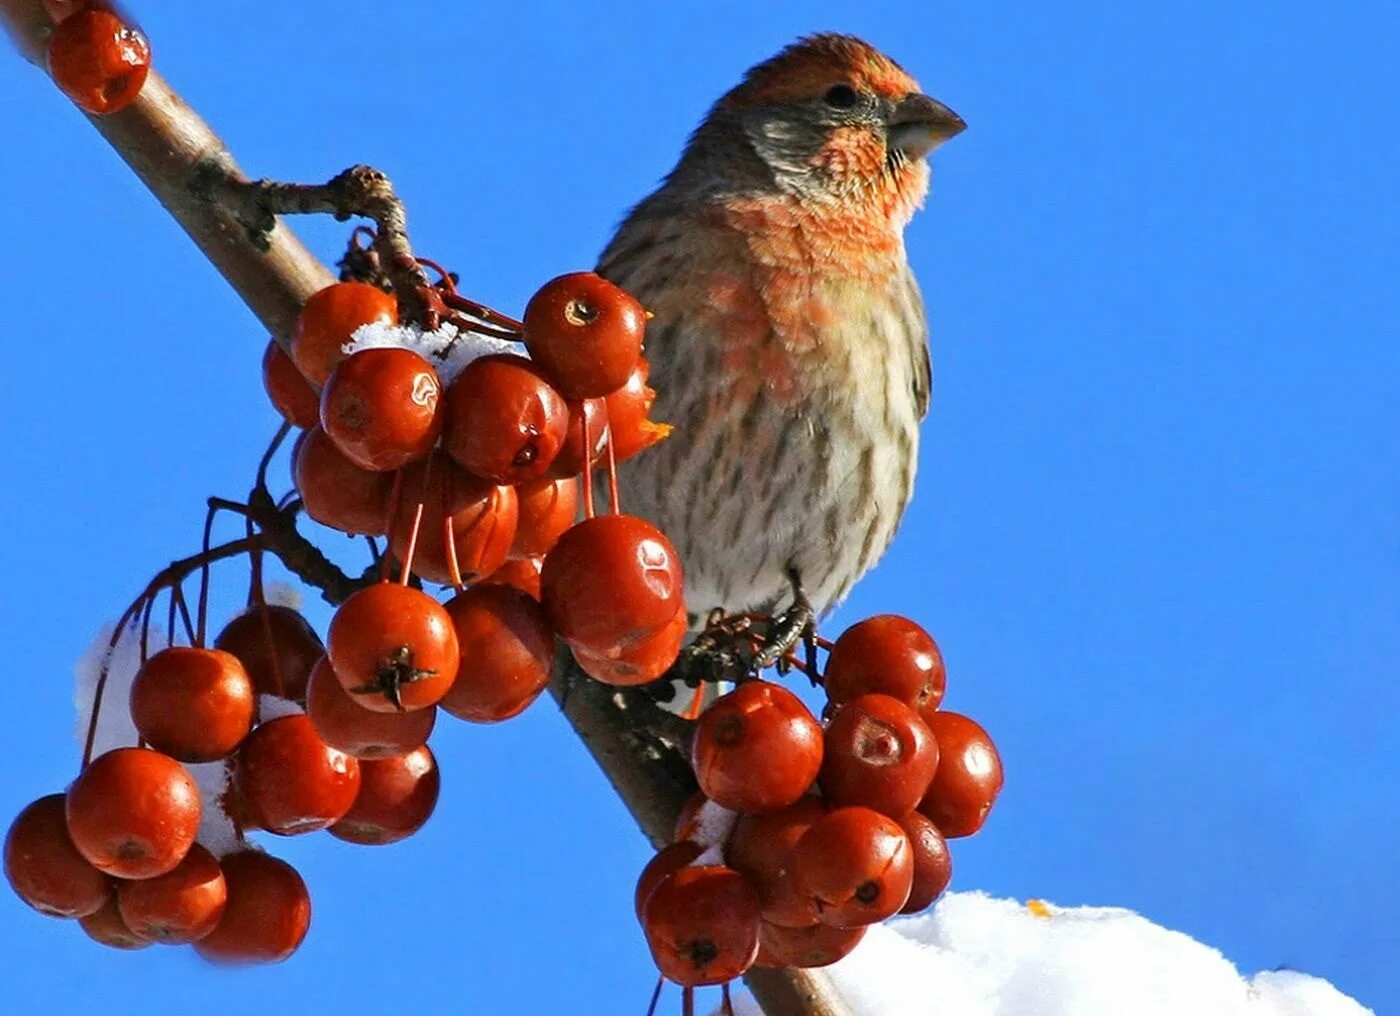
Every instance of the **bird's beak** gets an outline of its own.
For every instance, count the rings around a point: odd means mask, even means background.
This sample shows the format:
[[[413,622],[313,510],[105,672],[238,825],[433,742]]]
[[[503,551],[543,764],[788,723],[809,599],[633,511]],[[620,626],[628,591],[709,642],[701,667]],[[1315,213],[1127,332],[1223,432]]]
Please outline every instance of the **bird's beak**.
[[[888,122],[888,146],[913,159],[922,158],[944,142],[962,132],[966,126],[966,122],[946,105],[924,94],[911,93],[896,103]]]

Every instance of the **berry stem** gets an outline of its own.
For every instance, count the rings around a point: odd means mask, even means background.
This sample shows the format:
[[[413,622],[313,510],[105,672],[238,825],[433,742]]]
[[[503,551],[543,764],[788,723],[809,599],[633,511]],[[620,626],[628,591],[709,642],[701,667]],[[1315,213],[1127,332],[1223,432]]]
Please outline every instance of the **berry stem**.
[[[592,519],[594,515],[593,486],[593,467],[588,417],[586,411],[581,409],[582,416],[581,425],[583,445],[582,496],[584,504],[584,519]]]
[[[614,515],[621,514],[616,457],[610,426],[610,421],[607,416],[606,403],[604,403],[604,425],[609,435],[606,446],[607,450],[607,472],[609,487],[609,497],[610,513]]]
[[[387,544],[392,545],[392,531],[401,499],[403,470],[395,471],[388,503],[384,527]],[[390,561],[391,555],[387,545],[385,552],[379,559],[380,567],[380,581],[388,581],[390,577]]]
[[[722,999],[722,1011],[725,1016],[734,1016],[734,1012],[729,982],[725,982],[721,987]]]
[[[694,988],[688,985],[683,987],[682,1000],[682,1010],[683,1016],[695,1016],[694,999]]]
[[[647,1011],[646,1016],[655,1016],[660,997],[664,984],[664,976],[659,976],[653,991]]]
[[[455,590],[462,590],[465,586],[461,573],[456,551],[455,536],[451,511],[453,478],[453,472],[449,469],[444,479],[443,487],[442,506],[444,533],[444,545],[450,579]]]

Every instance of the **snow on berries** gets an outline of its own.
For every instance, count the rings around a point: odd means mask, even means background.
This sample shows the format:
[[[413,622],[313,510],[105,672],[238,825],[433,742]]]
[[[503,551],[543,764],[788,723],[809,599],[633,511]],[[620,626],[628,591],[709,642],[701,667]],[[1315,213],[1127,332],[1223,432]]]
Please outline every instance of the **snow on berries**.
[[[647,314],[635,299],[593,273],[570,273],[544,285],[518,321],[461,297],[445,271],[428,301],[441,308],[433,321],[403,321],[387,278],[348,278],[308,298],[285,349],[274,341],[262,352],[263,387],[283,422],[245,504],[212,497],[205,546],[159,573],[121,617],[81,689],[83,767],[67,793],[38,798],[15,819],[5,843],[5,875],[20,898],[41,913],[78,920],[92,939],[117,949],[186,943],[210,963],[276,963],[293,955],[309,929],[311,899],[302,875],[249,839],[326,834],[353,844],[383,847],[417,834],[430,822],[444,782],[430,742],[456,723],[502,723],[530,708],[550,685],[562,644],[587,678],[617,687],[738,682],[695,719],[689,750],[697,791],[677,818],[675,839],[641,872],[633,902],[657,969],[686,990],[727,983],[756,965],[823,966],[851,951],[871,924],[930,905],[952,878],[948,840],[980,829],[1002,784],[1001,762],[987,733],[969,718],[942,710],[946,673],[937,645],[917,623],[891,615],[866,619],[831,644],[808,626],[774,650],[778,619],[750,614],[696,618],[686,609],[684,563],[665,533],[621,504],[615,466],[669,436],[669,425],[650,418],[655,398],[643,349]],[[370,547],[363,572],[316,585],[338,604],[323,638],[296,608],[268,600],[261,557],[295,536],[306,569],[338,569],[293,526],[299,514]],[[248,559],[248,608],[208,638],[208,566],[225,558]],[[294,488],[277,498],[266,489],[267,464],[293,429],[301,430],[289,459]],[[826,690],[828,705],[820,719],[779,678],[797,669]],[[719,647],[744,664],[721,678],[692,668]],[[241,517],[237,540],[211,542],[221,512]],[[200,591],[187,597],[184,582],[198,572]]]

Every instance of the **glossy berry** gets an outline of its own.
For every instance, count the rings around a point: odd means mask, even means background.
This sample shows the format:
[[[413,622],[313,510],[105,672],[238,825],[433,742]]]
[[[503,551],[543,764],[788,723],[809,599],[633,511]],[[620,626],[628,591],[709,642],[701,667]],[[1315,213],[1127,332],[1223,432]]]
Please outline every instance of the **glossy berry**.
[[[458,570],[463,583],[471,583],[498,570],[505,562],[514,540],[518,516],[518,499],[514,488],[497,485],[467,472],[439,452],[403,470],[400,500],[390,540],[393,552],[401,562],[405,559],[418,503],[422,503],[423,509],[411,570],[427,581],[448,584],[454,581],[447,557],[445,517],[450,517]]]
[[[523,315],[524,343],[540,369],[564,394],[572,398],[599,398],[625,385],[641,353],[646,321],[645,311],[633,297],[594,273],[580,272],[561,276],[545,284],[530,300]]]
[[[222,915],[227,901],[227,887],[220,864],[208,850],[196,843],[175,869],[155,878],[119,884],[117,890],[118,909],[126,926],[140,938],[168,944],[187,944],[203,938],[214,929]]]
[[[568,435],[569,413],[565,399],[543,378],[527,358],[508,354],[481,357],[468,365],[448,389],[445,399],[446,415],[443,445],[455,461],[471,472],[500,484],[516,484],[545,474]]]
[[[913,851],[914,871],[910,897],[900,912],[907,914],[923,911],[942,895],[950,883],[952,875],[952,858],[946,840],[934,824],[920,812],[913,811],[899,819],[899,823],[909,839]]]
[[[153,944],[152,940],[139,935],[127,926],[118,908],[115,892],[113,892],[100,909],[79,919],[79,923],[83,931],[93,940],[106,947],[127,951],[133,951],[145,948]]]
[[[822,728],[801,700],[781,686],[765,681],[750,681],[714,702],[701,716],[696,727],[692,750],[693,764],[700,788],[710,799],[733,810],[756,813],[787,808],[803,796],[814,781],[822,764]]]
[[[700,844],[687,840],[681,840],[658,851],[643,869],[638,878],[634,892],[634,910],[639,922],[643,919],[646,904],[659,885],[679,871],[691,865],[703,853]]]
[[[297,441],[292,458],[294,482],[307,514],[319,523],[352,535],[382,535],[385,530],[393,482],[392,474],[366,470],[351,462],[317,424]]]
[[[916,709],[888,695],[863,695],[837,707],[824,733],[824,759],[819,780],[825,800],[833,806],[862,805],[891,816],[901,816],[914,809],[927,791],[939,762],[939,746]]]
[[[742,815],[737,821],[725,849],[725,858],[728,864],[747,878],[759,894],[763,919],[767,922],[794,927],[810,925],[818,921],[818,914],[814,900],[808,895],[799,892],[794,881],[793,868],[796,845],[811,825],[826,814],[827,808],[817,797],[805,796],[786,808],[758,815]]]
[[[118,748],[93,759],[69,788],[66,802],[67,827],[74,846],[97,869],[122,878],[139,879],[155,877],[176,868],[193,843],[201,817],[201,803],[197,786],[183,767],[172,758],[154,750],[138,748]]]
[[[347,458],[363,469],[380,472],[393,471],[422,458],[434,446],[442,429],[442,387],[435,370],[422,356],[406,348],[367,348],[350,355],[337,366],[321,392],[320,426]]]
[[[680,558],[668,539],[654,525],[630,515],[606,515],[586,520],[569,529],[545,558],[542,574],[542,603],[557,632],[569,643],[594,655],[605,655],[612,649],[622,649],[658,631],[684,609]]]
[[[365,708],[383,712],[409,711],[434,705],[446,694],[456,676],[459,664],[459,649],[451,617],[434,598],[418,590],[392,583],[379,583],[357,591],[340,606],[329,625],[327,652],[332,666],[343,687]]]
[[[564,479],[542,478],[521,483],[516,487],[519,502],[517,530],[510,552],[512,558],[542,556],[552,549],[561,537],[578,519],[580,495],[578,480],[574,478]]]
[[[424,745],[435,724],[436,710],[432,707],[406,712],[385,712],[366,709],[342,686],[326,657],[322,657],[312,672],[307,691],[307,714],[317,733],[327,745],[363,761],[397,757]]]
[[[129,705],[132,719],[139,733],[151,747],[183,762],[210,762],[227,756],[248,734],[256,717],[253,684],[238,658],[223,650],[176,646],[157,652],[142,664],[131,686]]]
[[[359,761],[325,744],[306,715],[289,715],[261,724],[238,751],[237,783],[249,815],[259,827],[279,835],[297,835],[325,828],[342,818],[354,802],[361,780]]]
[[[839,928],[819,923],[803,927],[790,927],[775,925],[765,921],[760,925],[760,950],[755,966],[775,968],[790,967],[808,969],[828,966],[849,954],[865,936],[868,927]]]
[[[381,845],[397,842],[411,835],[423,826],[433,813],[439,796],[440,774],[433,753],[425,744],[400,757],[365,761],[361,763],[362,780],[359,792],[350,810],[328,830],[332,835],[348,842],[365,845]]]
[[[941,752],[939,767],[926,795],[917,808],[931,820],[945,837],[952,838],[971,835],[980,829],[1003,785],[1003,768],[997,749],[984,729],[968,717],[952,712],[936,712],[931,717],[931,728]]]
[[[668,436],[673,429],[670,424],[654,422],[650,418],[650,412],[657,393],[648,385],[649,365],[645,357],[641,357],[625,385],[605,397],[610,438],[616,462],[623,462]]]
[[[568,400],[569,419],[566,437],[547,474],[555,478],[574,478],[583,472],[587,448],[587,461],[597,466],[605,461],[605,453],[610,437],[606,404],[603,399]],[[587,429],[587,439],[585,442],[585,425]]]
[[[741,875],[729,868],[720,866],[694,866],[684,868],[658,883],[643,907],[643,925],[655,964],[666,978],[685,986],[722,984],[743,974],[752,964],[758,950],[759,904],[756,892]]]
[[[509,560],[484,579],[479,580],[479,584],[505,585],[518,589],[538,601],[541,594],[541,574],[543,563],[542,555]]]
[[[624,649],[612,649],[605,655],[593,654],[582,648],[574,647],[572,652],[581,669],[600,682],[617,686],[635,686],[651,683],[663,675],[676,661],[688,631],[687,615],[682,609],[662,628],[633,642]]]
[[[150,47],[144,35],[111,11],[93,7],[72,14],[55,27],[49,40],[47,58],[50,73],[58,86],[79,108],[92,115],[112,114],[130,105],[138,96],[148,75],[151,63]]]
[[[229,621],[214,641],[215,647],[237,657],[251,680],[256,694],[280,695],[294,701],[304,701],[310,671],[325,651],[316,632],[301,614],[289,607],[270,604],[252,608]]]
[[[910,620],[894,615],[880,615],[863,620],[845,631],[836,641],[826,665],[824,683],[830,701],[835,705],[866,694],[878,693],[895,697],[917,709],[936,709],[945,694],[946,676],[941,652],[926,631]]]
[[[275,340],[269,340],[262,361],[262,376],[265,390],[274,407],[286,421],[303,430],[316,426],[319,420],[320,397],[316,391],[301,374],[289,356]]]
[[[94,913],[107,902],[111,889],[110,878],[92,866],[73,845],[67,829],[64,794],[53,794],[31,802],[14,820],[4,841],[3,862],[5,876],[20,899],[39,912],[59,918],[75,918]]]
[[[310,899],[304,882],[293,866],[259,851],[244,850],[223,857],[221,864],[227,887],[227,905],[216,928],[193,946],[201,957],[212,962],[235,964],[280,962],[290,956],[304,939],[311,917]]]
[[[901,911],[911,894],[914,855],[904,830],[893,819],[865,807],[846,807],[833,810],[813,824],[799,840],[794,855],[794,880],[799,891],[815,901],[820,922],[837,927],[854,927],[877,923]]]
[[[342,347],[351,341],[354,332],[363,325],[373,323],[394,325],[397,315],[396,297],[373,286],[359,282],[341,282],[324,288],[311,296],[301,310],[294,325],[291,346],[292,359],[305,378],[317,386],[325,385],[335,367],[345,358]]]
[[[482,584],[463,591],[445,605],[457,635],[460,663],[455,681],[439,705],[457,718],[488,724],[513,717],[533,703],[547,685],[554,662],[556,640],[539,603],[525,593],[506,585]]]

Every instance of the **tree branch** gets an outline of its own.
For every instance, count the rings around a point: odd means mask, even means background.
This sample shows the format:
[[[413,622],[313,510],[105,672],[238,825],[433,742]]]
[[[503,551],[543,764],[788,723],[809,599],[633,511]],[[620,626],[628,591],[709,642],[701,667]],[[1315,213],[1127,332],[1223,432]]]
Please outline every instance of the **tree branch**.
[[[258,192],[208,125],[153,71],[135,103],[117,114],[89,120],[148,187],[264,325],[285,348],[299,308],[311,294],[336,280],[331,272],[279,221],[251,236],[239,214],[248,210],[208,200],[210,180],[229,182],[245,193]],[[684,724],[659,709],[644,693],[601,685],[578,672],[563,653],[550,691],[564,703],[569,720],[654,846],[668,843],[679,807],[695,786],[685,752]],[[754,969],[745,978],[768,1016],[849,1016],[849,1010],[822,971]],[[50,25],[40,0],[0,0],[0,18],[23,56],[41,66]],[[291,542],[284,548],[269,544],[268,551],[282,552],[314,575],[319,563],[306,555],[306,541]],[[403,222],[389,223],[402,235]]]

